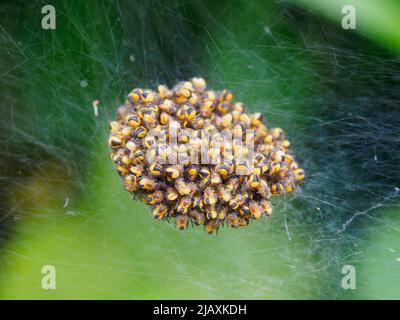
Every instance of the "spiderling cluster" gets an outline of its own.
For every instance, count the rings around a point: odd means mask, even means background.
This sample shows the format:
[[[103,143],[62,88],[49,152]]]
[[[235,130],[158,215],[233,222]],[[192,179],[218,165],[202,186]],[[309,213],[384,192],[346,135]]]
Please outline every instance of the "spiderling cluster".
[[[146,203],[153,206],[153,216],[159,220],[174,218],[176,226],[182,230],[186,229],[190,220],[196,225],[203,225],[207,233],[216,232],[223,223],[235,228],[248,225],[251,219],[257,220],[272,213],[272,207],[269,200],[271,196],[294,191],[298,183],[304,179],[304,171],[299,167],[290,151],[290,142],[285,139],[283,130],[279,128],[268,129],[263,123],[263,115],[259,113],[248,114],[243,103],[234,102],[232,93],[225,89],[221,91],[206,90],[206,84],[203,78],[193,78],[192,80],[178,83],[172,90],[161,84],[156,91],[145,89],[135,89],[129,93],[123,106],[118,109],[117,120],[110,123],[110,131],[109,144],[112,149],[110,159],[116,163],[118,172],[122,178],[125,189],[133,195],[137,195]]]

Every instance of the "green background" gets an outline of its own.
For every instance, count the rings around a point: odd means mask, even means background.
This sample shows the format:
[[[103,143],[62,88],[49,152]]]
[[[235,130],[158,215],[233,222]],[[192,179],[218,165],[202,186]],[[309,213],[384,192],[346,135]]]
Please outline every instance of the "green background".
[[[53,2],[57,12],[57,30],[42,30],[42,1],[4,2],[1,6],[0,90],[2,94],[1,197],[0,299],[13,299],[363,299],[400,297],[400,249],[397,193],[394,189],[398,176],[390,175],[398,158],[397,146],[390,152],[378,148],[395,140],[394,126],[379,128],[386,115],[395,123],[399,118],[393,93],[398,87],[398,54],[400,50],[399,5],[396,1],[352,1],[357,10],[357,30],[341,29],[341,1],[295,1],[223,1],[219,2],[149,1],[95,1]],[[197,75],[204,76],[211,88],[221,89],[227,87],[253,111],[263,111],[268,126],[284,127],[299,162],[306,170],[307,178],[299,193],[274,199],[274,215],[240,230],[224,228],[215,236],[207,236],[200,227],[178,233],[173,224],[153,221],[148,207],[132,200],[124,190],[112,164],[108,159],[107,135],[108,123],[128,92],[135,87],[154,87],[159,83],[172,84]],[[342,267],[348,263],[357,269],[357,289],[348,291],[341,289]],[[57,273],[57,290],[44,290],[41,286],[43,265],[54,265]],[[365,135],[380,133],[386,130],[377,139],[378,163],[370,165],[372,154],[361,146]],[[92,102],[100,99],[98,118],[93,115]],[[347,229],[342,227],[354,214],[358,215]],[[377,112],[373,103],[378,105],[385,103]]]

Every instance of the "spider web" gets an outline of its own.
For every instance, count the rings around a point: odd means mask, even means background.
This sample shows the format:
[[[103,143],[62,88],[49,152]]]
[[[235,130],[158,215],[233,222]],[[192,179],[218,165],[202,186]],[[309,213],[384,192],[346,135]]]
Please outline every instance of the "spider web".
[[[19,1],[2,3],[0,25],[1,150],[0,275],[0,298],[117,298],[149,299],[202,298],[208,299],[379,298],[400,297],[398,275],[400,256],[399,238],[400,222],[398,216],[400,119],[399,60],[379,46],[320,17],[312,12],[284,2],[255,3],[251,7],[244,1],[212,2],[148,2],[138,5],[125,2],[54,2],[57,13],[57,30],[42,30],[40,25],[42,1]],[[216,236],[207,236],[200,227],[178,232],[172,223],[153,221],[148,207],[131,199],[125,191],[107,154],[108,123],[128,92],[135,87],[154,87],[161,82],[169,85],[199,75],[206,79],[211,89],[229,88],[252,111],[263,111],[268,127],[282,127],[293,146],[294,155],[307,174],[299,192],[274,198],[274,216],[238,230],[222,228]],[[346,291],[341,287],[342,267],[348,264],[355,266],[357,273],[357,290]],[[57,271],[57,290],[42,290],[43,265],[54,265]],[[91,103],[100,100],[96,117]]]

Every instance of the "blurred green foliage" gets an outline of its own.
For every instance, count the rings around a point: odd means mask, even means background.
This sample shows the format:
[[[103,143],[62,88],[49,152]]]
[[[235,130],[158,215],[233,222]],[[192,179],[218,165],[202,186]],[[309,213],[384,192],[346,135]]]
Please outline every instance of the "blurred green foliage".
[[[356,245],[353,253],[346,256],[346,263],[354,266],[356,270],[356,290],[349,290],[344,292],[343,298],[372,299],[399,299],[400,291],[398,275],[400,268],[400,243],[398,240],[398,234],[400,226],[399,211],[396,209],[385,209],[379,211],[377,215],[373,216],[366,216],[368,223],[360,235],[361,242]]]
[[[352,0],[351,2],[344,0],[327,1],[321,0],[292,0],[329,18],[335,23],[340,24],[343,17],[342,8],[347,5],[352,5],[356,11],[356,32],[372,40],[380,43],[398,55],[400,51],[400,31],[399,27],[400,9],[400,5],[398,1],[394,0]]]

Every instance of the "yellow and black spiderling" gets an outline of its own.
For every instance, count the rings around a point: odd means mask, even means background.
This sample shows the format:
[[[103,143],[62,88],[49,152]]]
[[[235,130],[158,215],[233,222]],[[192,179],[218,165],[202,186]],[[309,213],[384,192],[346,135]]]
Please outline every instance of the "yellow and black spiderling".
[[[137,88],[129,93],[124,104],[117,109],[117,119],[111,122],[108,143],[111,149],[110,158],[116,165],[117,172],[122,178],[124,188],[130,193],[152,207],[154,218],[160,220],[173,220],[178,230],[185,230],[190,225],[202,225],[207,233],[217,232],[221,226],[236,228],[248,225],[250,221],[270,216],[272,212],[271,196],[295,191],[298,185],[305,177],[304,170],[300,168],[290,150],[291,144],[285,137],[283,128],[269,128],[265,125],[262,112],[248,113],[243,103],[234,101],[234,94],[226,89],[221,91],[207,90],[205,80],[200,77],[179,83],[171,89],[164,85],[159,85],[156,91]],[[217,132],[232,135],[233,139],[221,140],[213,139],[218,136]]]

